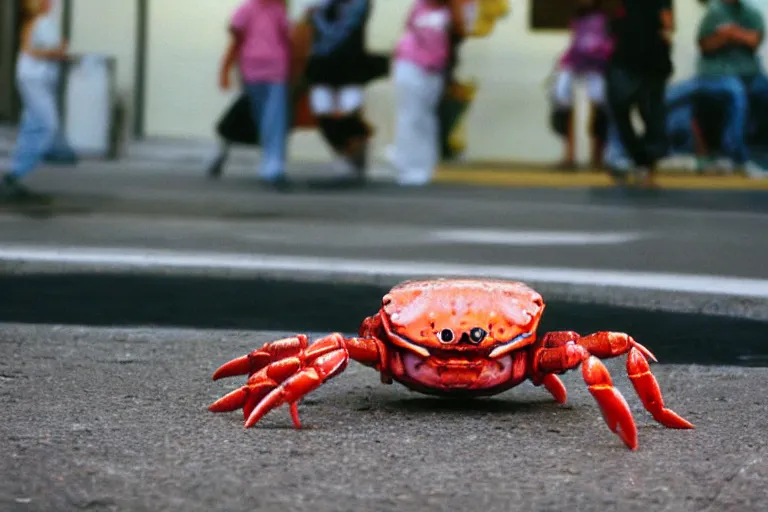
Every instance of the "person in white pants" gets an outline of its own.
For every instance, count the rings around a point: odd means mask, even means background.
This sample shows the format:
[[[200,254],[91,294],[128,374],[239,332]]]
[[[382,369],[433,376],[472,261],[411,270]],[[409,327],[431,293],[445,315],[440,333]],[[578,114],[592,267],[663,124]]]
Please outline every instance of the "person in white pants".
[[[394,143],[387,158],[399,171],[398,183],[403,186],[422,186],[431,182],[440,157],[438,105],[445,86],[445,76],[450,56],[452,31],[464,36],[464,28],[459,4],[450,0],[416,0],[407,19],[405,31],[398,43],[395,53],[394,80],[396,91],[396,122]]]

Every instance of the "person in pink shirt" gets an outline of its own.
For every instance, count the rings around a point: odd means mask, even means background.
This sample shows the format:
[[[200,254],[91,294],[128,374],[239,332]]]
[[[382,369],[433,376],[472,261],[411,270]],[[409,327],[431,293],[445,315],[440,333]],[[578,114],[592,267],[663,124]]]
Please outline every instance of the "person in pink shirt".
[[[289,130],[289,84],[291,69],[291,42],[290,25],[284,0],[244,0],[232,15],[229,29],[231,38],[222,62],[219,81],[223,90],[229,89],[232,67],[237,64],[244,87],[250,101],[253,121],[259,128],[262,157],[260,176],[266,183],[282,189],[288,184],[285,172],[286,149]]]
[[[405,186],[420,186],[428,184],[431,180],[440,156],[438,105],[445,86],[446,72],[450,58],[452,33],[464,36],[465,30],[459,2],[451,0],[416,0],[406,21],[405,30],[396,47],[394,67],[394,82],[396,90],[396,123],[394,141],[388,157],[391,162],[399,171],[398,184]]]
[[[560,167],[572,169],[576,167],[575,146],[575,136],[573,122],[573,95],[575,82],[579,80],[584,82],[588,98],[592,108],[592,165],[597,167],[601,166],[602,144],[605,134],[606,117],[605,108],[605,81],[604,74],[613,50],[613,39],[610,29],[610,19],[602,5],[602,0],[577,0],[575,13],[570,22],[571,38],[569,45],[559,62],[559,67],[553,93],[558,114],[563,117],[564,131],[566,145],[564,159]]]

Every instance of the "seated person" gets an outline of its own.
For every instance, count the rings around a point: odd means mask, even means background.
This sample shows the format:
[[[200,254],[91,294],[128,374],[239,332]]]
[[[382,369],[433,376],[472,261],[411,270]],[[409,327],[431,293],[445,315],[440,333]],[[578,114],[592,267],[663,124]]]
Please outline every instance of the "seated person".
[[[735,165],[742,168],[748,175],[756,177],[768,174],[751,160],[747,147],[745,134],[750,126],[749,118],[756,119],[768,110],[768,79],[763,71],[758,52],[764,33],[764,19],[761,11],[746,0],[711,0],[698,28],[698,41],[701,52],[696,80],[701,87],[726,87],[739,92],[725,128],[730,145],[729,154]]]
[[[704,87],[701,81],[694,78],[671,85],[666,92],[665,102],[667,107],[666,134],[669,143],[667,156],[680,154],[697,156],[697,167],[702,170],[713,155],[721,153],[733,159],[733,154],[738,156],[740,148],[734,145],[730,133],[722,128],[728,124],[740,99],[740,89],[732,87],[729,83],[708,83]],[[615,128],[612,124],[609,129],[605,158],[613,170],[619,171],[627,170],[630,163]]]

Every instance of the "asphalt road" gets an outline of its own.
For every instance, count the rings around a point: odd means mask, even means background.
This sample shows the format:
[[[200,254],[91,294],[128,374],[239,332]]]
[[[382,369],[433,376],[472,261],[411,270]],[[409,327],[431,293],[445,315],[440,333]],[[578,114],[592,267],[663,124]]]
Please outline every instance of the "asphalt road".
[[[614,190],[493,189],[449,186],[407,191],[373,187],[362,191],[303,191],[286,195],[264,192],[244,177],[234,177],[219,183],[208,183],[200,175],[117,171],[101,172],[61,170],[36,174],[32,183],[59,195],[59,202],[50,209],[16,211],[5,207],[0,214],[0,245],[145,248],[319,257],[372,258],[395,261],[419,261],[647,271],[722,275],[758,278],[768,277],[768,238],[764,237],[768,210],[768,191],[664,191],[641,195]]]
[[[653,366],[669,406],[696,424],[696,430],[678,431],[659,427],[643,410],[625,376],[623,358],[607,363],[617,386],[629,402],[639,426],[639,450],[630,453],[606,427],[578,372],[565,375],[570,402],[560,407],[543,391],[526,384],[495,398],[465,403],[419,396],[396,385],[382,385],[374,371],[352,363],[344,374],[314,392],[299,407],[308,430],[292,430],[286,409],[271,412],[255,429],[243,430],[241,414],[209,414],[207,405],[240,383],[236,378],[212,383],[210,374],[219,364],[286,333],[21,326],[5,324],[0,330],[0,404],[5,419],[0,424],[0,509],[11,511],[84,510],[287,511],[421,511],[442,510],[759,511],[768,508],[768,445],[764,433],[768,427],[768,370],[757,368],[657,364]]]
[[[354,332],[360,319],[377,308],[386,286],[279,282],[272,280],[204,276],[114,275],[107,272],[29,274],[6,262],[0,269],[0,367],[0,510],[288,510],[292,511],[427,510],[764,510],[768,507],[768,445],[764,433],[768,427],[766,322],[720,314],[717,297],[711,298],[708,315],[549,299],[541,329],[625,330],[647,345],[662,361],[653,366],[669,406],[696,424],[694,431],[664,430],[644,412],[626,377],[623,358],[607,362],[614,381],[629,402],[639,425],[640,450],[630,453],[608,429],[577,371],[564,376],[570,403],[558,407],[546,393],[527,384],[495,398],[470,402],[439,400],[381,384],[374,371],[355,365],[302,402],[301,417],[310,429],[293,431],[286,409],[272,412],[255,429],[244,431],[240,414],[213,415],[205,407],[242,381],[210,382],[211,373],[220,363],[289,333]],[[0,247],[115,247],[368,258],[402,261],[472,262],[768,277],[765,225],[768,202],[764,193],[665,193],[637,196],[611,190],[502,190],[437,186],[428,191],[302,191],[285,196],[266,193],[238,177],[214,185],[185,175],[102,175],[64,170],[57,174],[40,174],[34,178],[60,198],[52,209],[0,212]]]

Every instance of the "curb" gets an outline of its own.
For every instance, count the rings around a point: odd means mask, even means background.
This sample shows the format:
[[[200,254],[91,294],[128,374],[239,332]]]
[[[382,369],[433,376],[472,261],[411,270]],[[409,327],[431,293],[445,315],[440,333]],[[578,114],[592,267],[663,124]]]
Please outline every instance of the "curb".
[[[128,275],[163,278],[194,277],[200,278],[241,280],[248,279],[326,284],[330,287],[342,285],[367,285],[388,288],[404,280],[431,278],[442,276],[449,277],[451,273],[428,272],[392,273],[372,267],[365,271],[330,268],[326,271],[289,268],[258,269],[234,266],[213,268],[209,265],[190,263],[186,265],[158,264],[136,262],[101,262],[62,258],[57,261],[4,255],[0,261],[0,275],[45,275],[82,274],[91,276]],[[653,311],[711,315],[768,322],[768,280],[763,293],[743,294],[719,294],[649,287],[645,288],[600,284],[568,283],[556,278],[540,279],[521,279],[542,294],[546,300],[557,300],[585,304],[596,304]],[[493,277],[492,273],[485,276]]]

